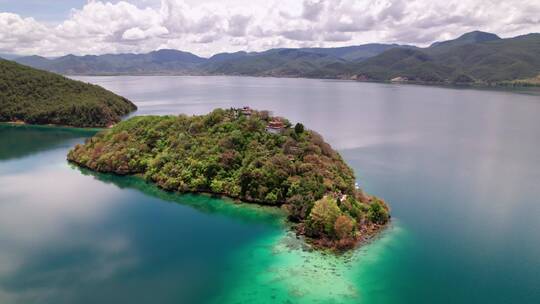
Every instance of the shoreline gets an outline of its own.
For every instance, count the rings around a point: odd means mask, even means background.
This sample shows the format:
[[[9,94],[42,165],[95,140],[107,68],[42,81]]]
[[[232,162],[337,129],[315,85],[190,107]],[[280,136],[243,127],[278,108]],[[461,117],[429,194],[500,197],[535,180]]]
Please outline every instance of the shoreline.
[[[179,77],[240,77],[263,78],[290,79],[334,80],[355,82],[362,83],[367,83],[390,84],[417,85],[433,87],[468,88],[488,89],[521,88],[540,88],[540,82],[529,81],[525,79],[506,80],[491,83],[483,82],[463,83],[441,82],[417,81],[410,80],[406,81],[376,80],[363,80],[353,79],[354,76],[342,77],[315,77],[287,75],[280,76],[276,75],[253,75],[231,74],[208,74],[186,73],[111,73],[95,74],[61,74],[66,77],[117,77],[121,76],[142,77],[164,77],[168,76]]]
[[[296,236],[304,239],[313,249],[332,252],[332,253],[343,254],[350,250],[355,250],[363,247],[379,237],[386,230],[391,226],[391,218],[386,224],[370,224],[366,226],[360,226],[359,235],[353,238],[341,240],[333,240],[325,238],[317,239],[306,236],[303,230],[303,224],[297,224],[294,230]]]
[[[106,129],[109,127],[79,127],[66,125],[54,124],[33,124],[22,121],[0,121],[0,125],[15,127],[41,128],[58,129],[76,130],[85,131],[94,131],[98,132]]]

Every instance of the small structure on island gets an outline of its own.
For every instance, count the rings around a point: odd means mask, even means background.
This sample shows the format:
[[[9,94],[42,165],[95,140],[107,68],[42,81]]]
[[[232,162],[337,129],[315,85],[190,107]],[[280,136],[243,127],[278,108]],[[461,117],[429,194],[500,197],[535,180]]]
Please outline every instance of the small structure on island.
[[[248,116],[252,115],[253,111],[249,106],[244,106],[241,110],[242,114]]]
[[[266,128],[267,131],[274,134],[278,134],[283,130],[285,129],[285,125],[282,119],[277,117],[270,119]]]
[[[362,81],[368,81],[370,80],[368,76],[363,74],[356,74],[351,77],[351,80]]]
[[[399,76],[398,77],[392,78],[390,81],[394,83],[407,82],[409,79],[407,77]]]

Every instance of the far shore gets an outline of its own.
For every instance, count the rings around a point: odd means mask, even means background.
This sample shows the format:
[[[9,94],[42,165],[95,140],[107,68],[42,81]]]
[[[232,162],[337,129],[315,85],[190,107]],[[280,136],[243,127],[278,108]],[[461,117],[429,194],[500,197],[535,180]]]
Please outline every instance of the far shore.
[[[484,82],[461,83],[445,82],[436,82],[409,80],[403,81],[379,80],[370,79],[360,80],[354,76],[322,77],[311,77],[287,75],[258,75],[224,74],[170,73],[99,73],[91,74],[63,74],[67,77],[107,77],[130,76],[136,77],[145,76],[151,76],[160,77],[167,76],[190,77],[221,77],[225,76],[232,77],[262,78],[291,79],[305,79],[328,80],[335,80],[365,83],[394,84],[416,85],[442,87],[463,88],[498,89],[540,88],[540,80],[532,79],[520,79],[503,81],[490,83]]]
[[[78,127],[66,125],[52,124],[34,124],[28,123],[24,121],[18,120],[15,121],[0,121],[0,125],[7,125],[17,127],[17,126],[22,127],[45,128],[50,128],[67,129],[74,130],[95,131],[100,131],[113,126],[105,127]]]

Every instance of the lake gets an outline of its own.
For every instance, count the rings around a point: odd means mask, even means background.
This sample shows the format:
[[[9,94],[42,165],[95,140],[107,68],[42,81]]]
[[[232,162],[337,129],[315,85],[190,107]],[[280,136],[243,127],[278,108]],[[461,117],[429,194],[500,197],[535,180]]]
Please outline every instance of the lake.
[[[231,77],[124,77],[75,77],[79,80],[99,84],[134,101],[140,109],[134,115],[163,114],[203,114],[213,109],[246,106],[268,110],[300,122],[322,134],[355,170],[358,183],[368,192],[384,198],[392,208],[392,226],[370,244],[341,257],[308,250],[286,227],[283,214],[276,210],[204,196],[169,194],[134,178],[97,174],[71,166],[65,160],[67,151],[96,131],[48,127],[0,126],[0,303],[387,303],[540,303],[540,92],[532,90],[515,91],[448,88],[322,80]]]

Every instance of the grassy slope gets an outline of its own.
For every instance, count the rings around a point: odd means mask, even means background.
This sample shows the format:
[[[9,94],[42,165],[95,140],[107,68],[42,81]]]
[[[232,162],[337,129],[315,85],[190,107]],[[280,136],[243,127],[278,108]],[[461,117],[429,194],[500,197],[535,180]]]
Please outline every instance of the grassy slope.
[[[22,121],[33,124],[54,124],[81,127],[104,127],[120,121],[121,117],[135,110],[136,106],[128,100],[98,86],[68,79],[62,76],[24,66],[10,61],[0,60],[0,121]]]

